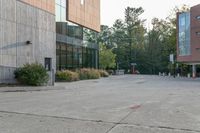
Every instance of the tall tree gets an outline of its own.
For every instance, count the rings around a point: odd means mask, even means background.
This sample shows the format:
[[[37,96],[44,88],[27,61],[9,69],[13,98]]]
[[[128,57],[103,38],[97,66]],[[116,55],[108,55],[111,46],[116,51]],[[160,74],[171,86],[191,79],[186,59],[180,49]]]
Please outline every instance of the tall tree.
[[[137,53],[139,50],[139,46],[141,47],[143,45],[145,29],[143,25],[143,24],[145,20],[140,19],[140,17],[144,12],[143,8],[142,7],[136,8],[127,7],[125,10],[125,23],[127,34],[127,40],[129,44],[129,63],[136,62],[137,62]]]
[[[112,42],[113,42],[115,46],[113,50],[116,55],[116,62],[119,69],[126,69],[129,64],[129,57],[127,53],[129,52],[128,49],[129,49],[127,41],[127,37],[126,28],[123,20],[117,19],[119,20],[116,20],[112,28],[113,33],[112,36]]]
[[[156,74],[159,72],[168,72],[170,63],[169,60],[169,54],[176,54],[176,12],[188,11],[188,6],[184,6],[180,8],[174,8],[171,14],[164,20],[156,18],[152,19],[152,28],[148,32],[144,25],[145,20],[141,19],[140,17],[144,12],[142,7],[137,8],[127,7],[125,10],[125,16],[124,20],[117,19],[114,24],[111,28],[107,26],[101,26],[101,31],[98,36],[97,41],[101,45],[103,42],[105,48],[116,54],[116,63],[120,69],[124,69],[126,70],[130,69],[130,63],[137,63],[137,68],[141,73],[150,74]]]

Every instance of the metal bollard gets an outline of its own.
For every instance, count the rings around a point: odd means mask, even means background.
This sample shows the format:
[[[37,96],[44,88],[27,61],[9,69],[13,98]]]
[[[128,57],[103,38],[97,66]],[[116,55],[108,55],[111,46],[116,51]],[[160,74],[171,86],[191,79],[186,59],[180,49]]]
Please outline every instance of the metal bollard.
[[[163,71],[163,76],[165,76],[165,73]]]
[[[171,75],[171,73],[168,73],[169,78]]]

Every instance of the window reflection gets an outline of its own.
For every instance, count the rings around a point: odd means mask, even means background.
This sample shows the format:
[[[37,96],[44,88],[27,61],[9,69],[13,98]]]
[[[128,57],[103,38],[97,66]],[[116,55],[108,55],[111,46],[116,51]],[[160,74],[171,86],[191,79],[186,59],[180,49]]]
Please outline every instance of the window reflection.
[[[56,22],[56,32],[59,34],[65,35],[71,37],[78,39],[81,39],[82,41],[83,37],[83,28],[77,25],[72,24],[68,22]]]
[[[56,64],[57,70],[73,69],[82,68],[96,68],[97,62],[97,51],[96,49],[88,48],[80,46],[68,45],[70,44],[57,43],[56,50],[56,60],[57,58]]]
[[[61,21],[64,22],[66,21],[66,8],[62,7],[61,7],[60,11],[61,9]]]
[[[56,10],[56,22],[65,22],[66,20],[66,15],[67,9],[66,4],[66,0],[56,0],[56,6],[55,4],[56,8],[55,6]]]
[[[60,0],[56,0],[56,4],[60,5],[61,0],[60,2]]]
[[[61,0],[60,4],[62,7],[66,7],[66,0]]]
[[[67,49],[67,54],[68,52],[67,57],[67,61],[68,63],[66,68],[70,68],[69,69],[73,68],[73,47],[70,45],[66,45]]]
[[[190,41],[190,13],[183,13],[179,15],[179,55],[182,56],[189,55],[191,54]]]
[[[55,8],[56,14],[56,22],[62,21],[61,20],[61,16],[60,12],[61,8],[57,3]]]

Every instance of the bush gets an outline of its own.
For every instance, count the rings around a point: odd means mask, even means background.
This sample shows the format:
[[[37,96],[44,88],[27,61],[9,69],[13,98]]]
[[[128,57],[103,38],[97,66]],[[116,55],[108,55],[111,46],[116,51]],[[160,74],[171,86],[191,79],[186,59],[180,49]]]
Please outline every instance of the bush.
[[[92,69],[87,69],[83,68],[85,69],[81,69],[78,71],[80,79],[82,80],[93,79],[99,79],[100,78],[100,74],[98,70]]]
[[[102,78],[103,77],[109,77],[109,73],[107,71],[103,70],[99,70],[99,72]]]
[[[59,81],[68,81],[66,82],[78,81],[79,79],[79,74],[76,72],[74,72],[67,70],[63,71],[58,71],[56,74],[56,79]]]
[[[42,65],[37,63],[32,63],[34,64],[26,64],[22,67],[15,70],[14,75],[15,73],[15,77],[19,83],[20,82],[22,84],[27,85],[38,86],[43,85],[47,83],[49,78],[48,74],[46,70]]]

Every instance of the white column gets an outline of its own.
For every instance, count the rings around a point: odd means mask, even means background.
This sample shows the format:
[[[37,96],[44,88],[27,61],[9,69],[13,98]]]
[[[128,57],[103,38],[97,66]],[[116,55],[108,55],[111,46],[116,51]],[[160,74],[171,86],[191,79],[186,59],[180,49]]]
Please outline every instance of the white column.
[[[196,78],[196,65],[193,64],[192,67],[192,77],[195,78]]]

